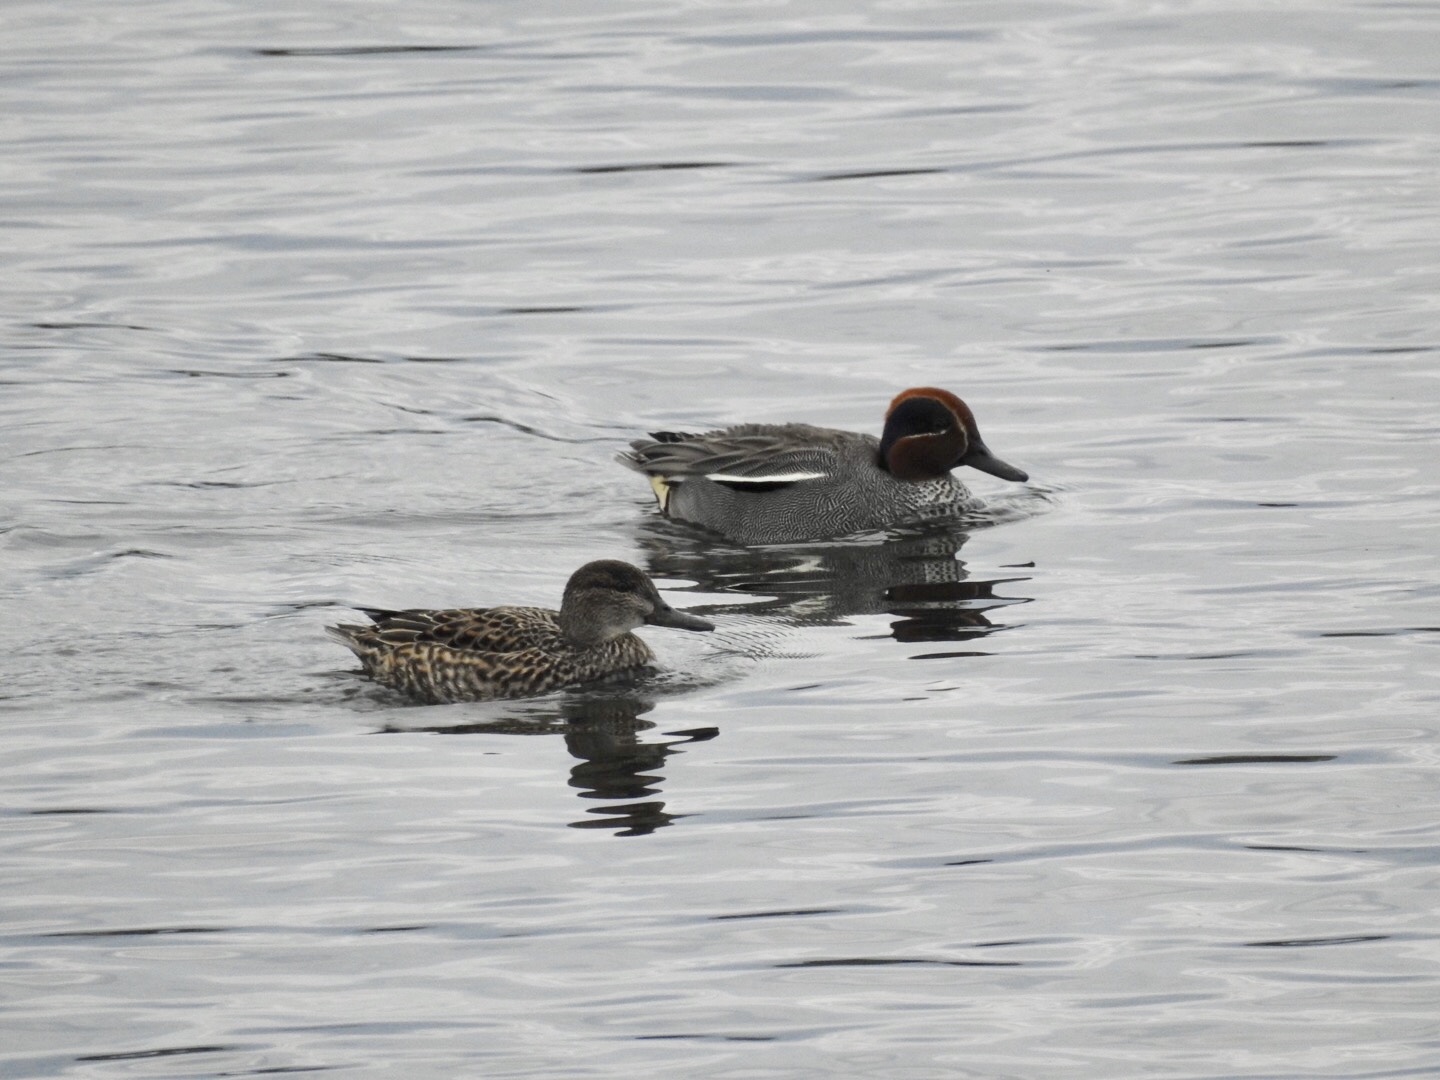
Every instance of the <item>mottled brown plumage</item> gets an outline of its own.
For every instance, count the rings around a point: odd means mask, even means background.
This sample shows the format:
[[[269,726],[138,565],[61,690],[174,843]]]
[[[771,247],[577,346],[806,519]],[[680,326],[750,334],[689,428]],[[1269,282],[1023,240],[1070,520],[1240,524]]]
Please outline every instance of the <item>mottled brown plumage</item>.
[[[371,679],[425,702],[440,703],[529,696],[572,685],[606,679],[646,666],[654,657],[647,645],[629,631],[645,623],[691,630],[713,630],[713,624],[669,607],[642,570],[618,560],[599,560],[582,566],[568,581],[560,610],[508,606],[480,609],[411,610],[362,609],[375,625],[344,624],[327,628],[327,633],[354,651]]]

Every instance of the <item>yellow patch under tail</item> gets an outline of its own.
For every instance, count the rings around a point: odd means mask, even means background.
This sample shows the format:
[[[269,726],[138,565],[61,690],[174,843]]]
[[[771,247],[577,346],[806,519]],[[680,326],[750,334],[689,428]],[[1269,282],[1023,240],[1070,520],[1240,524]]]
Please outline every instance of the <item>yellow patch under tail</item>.
[[[648,478],[657,500],[661,513],[668,513],[668,504],[672,488],[671,483],[664,477],[652,474]]]

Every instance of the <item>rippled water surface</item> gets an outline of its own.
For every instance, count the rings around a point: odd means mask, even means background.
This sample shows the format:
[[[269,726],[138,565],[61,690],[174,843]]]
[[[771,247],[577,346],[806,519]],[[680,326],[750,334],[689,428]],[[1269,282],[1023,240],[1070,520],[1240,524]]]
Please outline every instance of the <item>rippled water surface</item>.
[[[7,1077],[228,1077],[292,1072],[354,1077],[1386,1078],[1440,1074],[1436,677],[1440,404],[1440,7],[1429,3],[645,3],[9,2],[0,11],[0,236],[5,248],[0,360],[0,804],[0,1073]],[[655,429],[789,418],[875,432],[894,391],[931,383],[963,394],[996,453],[1031,473],[1028,486],[974,477],[988,520],[829,544],[747,549],[656,520],[644,482],[612,461],[628,438]],[[363,681],[322,628],[354,606],[554,603],[570,570],[596,556],[642,563],[674,602],[721,624],[713,636],[646,631],[666,670],[635,684],[508,703],[413,707]]]

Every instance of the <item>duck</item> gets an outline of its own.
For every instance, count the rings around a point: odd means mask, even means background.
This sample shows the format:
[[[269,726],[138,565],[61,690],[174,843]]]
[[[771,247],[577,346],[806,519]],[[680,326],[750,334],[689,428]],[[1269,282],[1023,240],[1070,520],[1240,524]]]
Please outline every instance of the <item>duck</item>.
[[[644,624],[694,631],[714,631],[714,623],[669,606],[645,572],[622,560],[604,559],[586,563],[569,576],[558,611],[539,607],[505,606],[472,609],[398,610],[359,608],[372,624],[342,624],[324,628],[329,636],[354,652],[369,679],[424,703],[436,704],[533,696],[561,688],[612,679],[648,666],[655,658],[647,644],[630,631]]]
[[[972,411],[956,394],[932,386],[902,390],[889,404],[881,437],[800,423],[739,425],[701,433],[660,431],[632,443],[616,460],[648,477],[662,516],[703,526],[741,544],[775,544],[834,537],[958,515],[984,505],[951,471],[963,465],[1015,483],[1028,481],[1028,473],[994,456],[981,437]]]

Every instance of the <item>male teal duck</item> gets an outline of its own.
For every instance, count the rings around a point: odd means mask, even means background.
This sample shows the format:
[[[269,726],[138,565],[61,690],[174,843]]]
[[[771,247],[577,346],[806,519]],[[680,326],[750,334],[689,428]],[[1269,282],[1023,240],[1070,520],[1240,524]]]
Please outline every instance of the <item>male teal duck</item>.
[[[620,560],[598,560],[583,565],[568,579],[559,612],[544,608],[507,606],[479,609],[419,610],[395,611],[361,608],[375,625],[344,624],[326,628],[326,633],[355,652],[370,679],[428,704],[529,696],[560,688],[609,678],[644,667],[655,658],[645,643],[629,631],[644,624],[699,631],[713,631],[715,624],[670,607],[644,572]]]
[[[702,525],[744,544],[782,543],[836,536],[958,514],[977,508],[981,502],[950,472],[963,464],[1006,480],[1024,482],[1029,475],[994,456],[983,441],[970,408],[954,394],[931,386],[904,390],[890,403],[881,437],[802,424],[745,424],[703,433],[654,432],[649,439],[636,440],[617,460],[648,477],[663,515]]]

